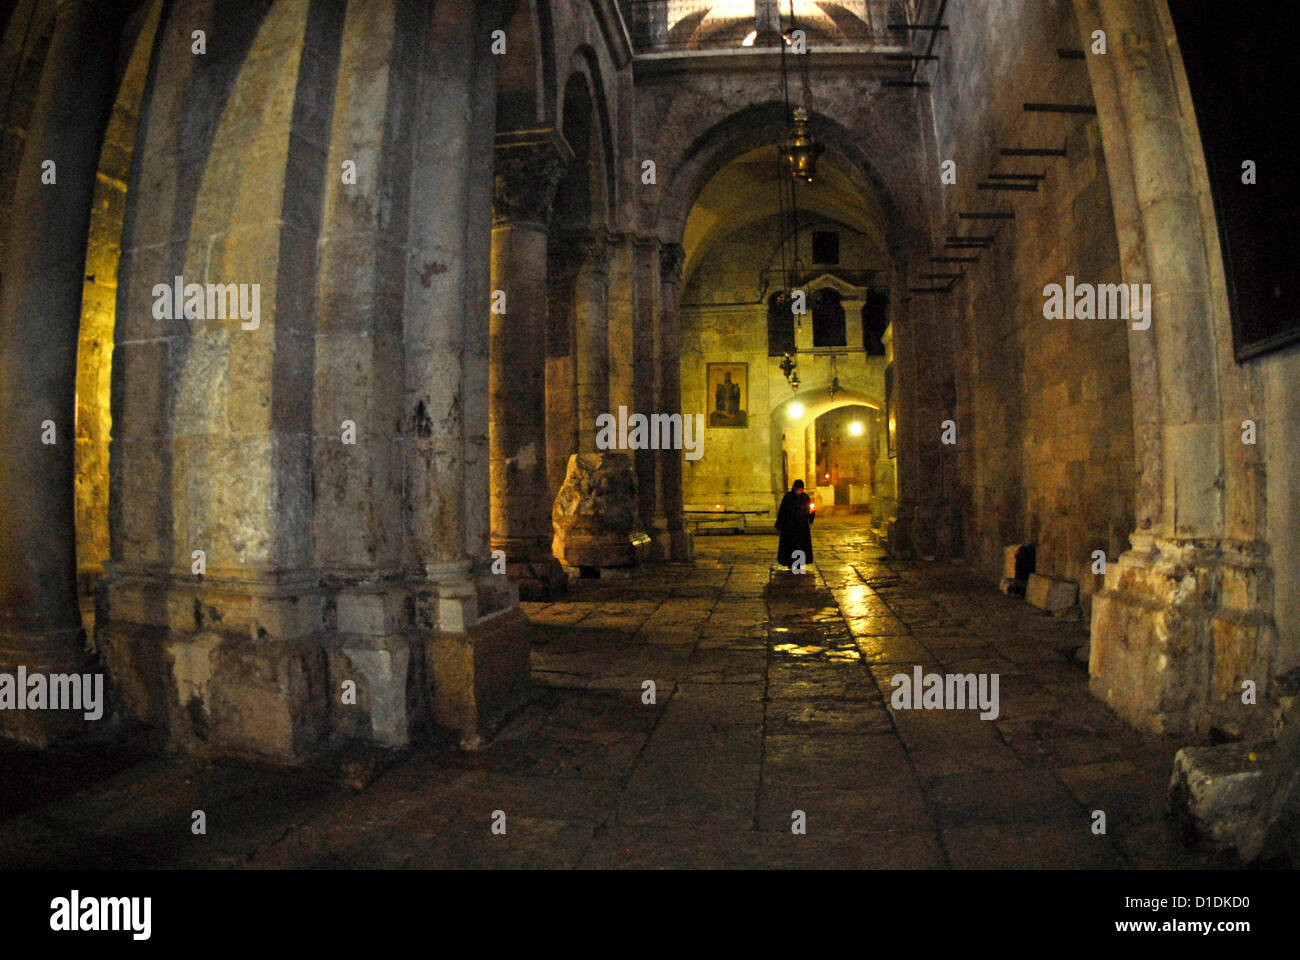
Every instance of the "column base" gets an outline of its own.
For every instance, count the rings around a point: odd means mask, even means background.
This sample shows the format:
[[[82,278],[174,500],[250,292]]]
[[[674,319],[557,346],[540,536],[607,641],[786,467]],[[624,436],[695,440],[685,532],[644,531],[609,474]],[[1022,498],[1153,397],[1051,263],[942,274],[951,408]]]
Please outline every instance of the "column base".
[[[915,559],[919,554],[917,539],[924,539],[924,532],[920,530],[916,520],[909,516],[898,516],[894,521],[889,530],[889,547],[891,556],[900,559]]]
[[[520,600],[531,602],[542,602],[555,600],[567,595],[568,578],[560,562],[552,556],[506,563],[506,577],[518,586]]]
[[[523,706],[530,696],[531,625],[518,607],[518,586],[499,577],[474,578],[465,571],[432,571],[428,610],[434,628],[425,647],[430,709],[434,723],[458,732],[463,748],[476,749],[514,712]]]
[[[530,696],[530,623],[517,607],[493,615],[461,631],[435,633],[427,646],[427,667],[433,718],[439,725],[458,731],[464,749],[477,749],[515,712],[526,704]]]
[[[646,534],[651,540],[646,552],[646,561],[650,563],[659,563],[671,560],[672,553],[671,536],[668,530],[658,525],[652,523],[647,525]]]
[[[318,577],[259,581],[117,571],[110,571],[100,592],[96,638],[109,666],[125,717],[160,732],[170,749],[193,754],[249,756],[295,763],[321,749],[329,738],[332,704],[341,704],[343,679],[352,679],[351,670],[338,678],[337,694],[331,699],[329,659],[323,641],[326,602]],[[344,619],[352,618],[351,605],[344,604]]]
[[[534,602],[555,600],[567,593],[568,579],[560,563],[551,553],[551,540],[549,536],[539,537],[493,537],[491,545],[494,552],[499,551],[505,554],[504,574],[509,581],[517,586],[519,600]],[[502,570],[494,563],[493,572],[499,574]]]
[[[241,636],[228,631],[178,632],[156,627],[110,622],[101,635],[113,675],[121,690],[123,710],[127,717],[161,732],[169,749],[194,755],[250,757],[296,764],[326,748],[330,723],[330,665],[326,652],[319,644]],[[338,700],[341,711],[343,692],[340,677]]]
[[[936,515],[932,508],[920,507],[909,513],[902,513],[894,518],[888,532],[891,555],[901,559],[919,559],[927,561],[960,559],[964,554],[961,516],[956,513]]]
[[[400,574],[358,582],[339,574],[305,576],[294,582],[259,582],[123,573],[111,574],[101,595],[100,640],[125,717],[158,731],[170,748],[187,753],[252,757],[293,765],[358,748],[404,748],[441,723],[471,738],[480,738],[526,697],[529,675],[527,622],[518,611],[518,588],[500,577],[470,578],[467,563],[406,578]]]
[[[694,534],[684,529],[670,530],[670,560],[688,563],[694,559]]]
[[[675,524],[665,517],[659,517],[651,523],[647,531],[651,541],[647,554],[647,562],[690,562],[694,556],[694,534],[683,528],[679,518]]]
[[[621,534],[573,529],[569,533],[564,543],[562,560],[566,568],[623,568],[640,566],[648,561],[652,545],[650,537],[646,533],[634,532]]]
[[[107,735],[112,725],[111,692],[101,664],[83,651],[84,633],[78,628],[36,634],[0,634],[0,738],[42,749],[68,742]]]
[[[1270,733],[1271,713],[1266,701],[1274,685],[1271,673],[1276,631],[1271,616],[1271,575],[1263,545],[1211,539],[1173,539],[1134,534],[1132,546],[1107,570],[1104,589],[1093,596],[1089,671],[1092,691],[1133,726],[1160,733],[1205,735],[1212,726],[1244,737],[1264,737]],[[1243,703],[1244,680],[1254,682],[1254,704]]]

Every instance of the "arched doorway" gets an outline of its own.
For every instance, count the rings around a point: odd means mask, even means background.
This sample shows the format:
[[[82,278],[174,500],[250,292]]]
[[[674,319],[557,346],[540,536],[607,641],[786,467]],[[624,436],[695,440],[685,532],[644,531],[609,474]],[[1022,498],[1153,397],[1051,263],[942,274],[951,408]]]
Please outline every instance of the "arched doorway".
[[[858,514],[878,530],[892,521],[897,502],[896,459],[889,447],[883,397],[855,391],[838,391],[833,397],[827,388],[795,393],[772,412],[772,495],[775,502],[795,479],[803,479],[808,492],[826,513]]]
[[[868,190],[859,170],[833,146],[821,159],[815,184],[797,189],[798,223],[794,228],[781,212],[775,140],[770,145],[745,150],[723,165],[701,188],[684,226],[685,261],[680,299],[682,410],[706,413],[704,456],[685,463],[682,487],[686,515],[732,513],[758,525],[772,515],[789,482],[805,476],[808,456],[792,438],[791,401],[799,402],[799,433],[823,412],[856,403],[862,406],[863,437],[873,439],[884,436],[875,426],[884,407],[886,357],[866,348],[873,338],[864,332],[863,316],[888,318],[888,311],[866,309],[888,300],[892,267],[885,211]],[[793,298],[786,292],[791,251],[797,247],[804,266],[795,279],[803,297]],[[872,457],[854,493],[869,509],[876,457]],[[847,485],[841,499],[848,505]]]

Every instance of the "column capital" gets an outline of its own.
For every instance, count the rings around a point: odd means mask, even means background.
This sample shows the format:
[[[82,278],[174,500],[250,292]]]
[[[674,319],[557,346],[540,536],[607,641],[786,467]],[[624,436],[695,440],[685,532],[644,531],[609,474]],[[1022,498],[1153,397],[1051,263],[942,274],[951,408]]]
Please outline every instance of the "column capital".
[[[554,196],[574,153],[558,130],[550,127],[497,133],[494,146],[493,224],[528,222],[547,225]]]
[[[675,283],[680,281],[685,258],[684,249],[681,244],[673,243],[661,243],[659,248],[661,281]]]

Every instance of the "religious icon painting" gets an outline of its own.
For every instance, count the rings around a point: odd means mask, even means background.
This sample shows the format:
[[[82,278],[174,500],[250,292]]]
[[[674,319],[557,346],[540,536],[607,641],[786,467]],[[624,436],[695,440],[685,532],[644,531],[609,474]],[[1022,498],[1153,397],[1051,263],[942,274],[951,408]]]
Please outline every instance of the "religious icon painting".
[[[708,363],[707,368],[707,387],[706,402],[708,406],[708,426],[713,427],[747,428],[748,388],[748,363]]]

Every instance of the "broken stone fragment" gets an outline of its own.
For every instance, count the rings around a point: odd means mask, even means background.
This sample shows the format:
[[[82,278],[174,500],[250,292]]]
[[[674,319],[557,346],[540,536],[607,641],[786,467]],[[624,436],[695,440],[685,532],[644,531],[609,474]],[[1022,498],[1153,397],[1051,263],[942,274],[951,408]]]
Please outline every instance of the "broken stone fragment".
[[[1077,604],[1078,594],[1078,585],[1072,581],[1054,579],[1035,574],[1029,574],[1025,595],[1028,603],[1036,608],[1053,613],[1068,611]]]
[[[624,452],[571,455],[564,482],[555,499],[552,515],[554,527],[553,552],[567,566],[603,568],[633,566],[643,562],[649,543],[648,535],[636,530],[636,480],[629,457]]]
[[[1242,835],[1239,852],[1243,860],[1249,862],[1271,859],[1280,855],[1288,856],[1292,866],[1300,865],[1300,719],[1293,715],[1279,730],[1276,742],[1260,762],[1261,774],[1252,815]]]
[[[1184,747],[1176,755],[1168,790],[1170,810],[1181,829],[1185,843],[1217,851],[1238,851],[1250,824],[1260,782],[1263,762],[1269,747],[1240,742],[1209,746]]]

